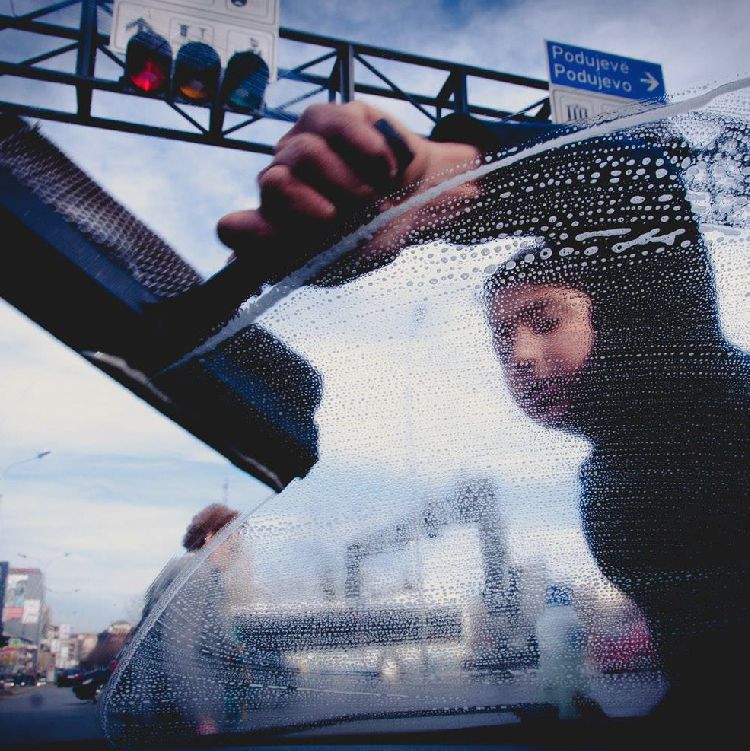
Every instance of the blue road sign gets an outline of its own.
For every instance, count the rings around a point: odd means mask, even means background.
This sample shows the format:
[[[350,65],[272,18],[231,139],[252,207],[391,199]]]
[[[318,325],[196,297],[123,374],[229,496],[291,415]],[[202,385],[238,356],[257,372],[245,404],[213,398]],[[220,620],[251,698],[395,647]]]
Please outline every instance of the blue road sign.
[[[601,94],[637,100],[665,98],[665,88],[661,66],[658,64],[547,40],[548,59],[551,84],[568,87]]]

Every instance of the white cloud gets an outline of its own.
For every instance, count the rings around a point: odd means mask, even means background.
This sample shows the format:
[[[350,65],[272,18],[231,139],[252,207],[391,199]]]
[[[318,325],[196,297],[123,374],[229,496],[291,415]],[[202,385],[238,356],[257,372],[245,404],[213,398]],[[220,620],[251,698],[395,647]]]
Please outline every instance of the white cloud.
[[[188,511],[176,508],[140,507],[120,502],[80,501],[68,495],[66,486],[42,497],[16,491],[4,504],[2,518],[4,530],[0,538],[4,555],[14,565],[30,565],[42,568],[50,591],[49,599],[55,610],[55,622],[72,620],[76,627],[85,630],[100,630],[115,617],[122,617],[124,605],[140,597],[168,558],[178,551],[181,534],[190,518]]]
[[[58,447],[72,453],[119,454],[165,456],[208,462],[225,462],[220,456],[63,345],[41,330],[7,304],[0,305],[0,355],[3,359],[3,387],[0,393],[0,444],[6,447],[2,454],[9,460],[47,448]]]
[[[750,6],[741,0],[686,4],[677,0],[623,2],[584,0],[568,5],[548,0],[506,3],[484,2],[441,3],[436,0],[404,6],[403,2],[379,2],[377,14],[368,0],[353,0],[343,8],[338,0],[312,4],[288,0],[282,6],[283,25],[522,75],[547,78],[543,40],[550,38],[662,63],[669,91],[678,92],[707,82],[729,80],[747,69],[744,36],[738,31],[750,25]],[[217,270],[226,260],[226,252],[215,237],[215,221],[227,211],[251,207],[257,203],[255,176],[268,157],[152,138],[44,122],[43,129],[100,182],[157,231],[204,274]],[[180,125],[179,117],[161,103],[97,94],[98,111],[114,117],[153,117],[157,123]],[[539,98],[543,93],[503,84],[483,84],[472,81],[469,94],[503,109],[520,108]],[[444,76],[416,66],[404,68],[382,60],[376,63],[406,89],[436,93]],[[422,133],[430,130],[429,120],[406,104],[379,100],[379,105]],[[248,138],[273,143],[287,126],[263,121],[244,131]],[[321,48],[284,44],[282,66],[290,66],[319,54]],[[48,87],[39,93],[39,106],[53,94]],[[24,84],[17,96],[32,96],[33,89]],[[7,77],[2,85],[18,85]]]
[[[220,474],[205,477],[201,469],[186,464],[149,466],[132,462],[120,468],[114,461],[97,463],[94,457],[74,459],[62,466],[50,456],[51,471],[40,465],[21,474],[7,475],[1,489],[3,493],[0,514],[0,558],[14,565],[31,565],[43,568],[59,619],[77,610],[75,623],[87,630],[103,628],[113,617],[123,617],[123,606],[140,597],[168,559],[181,551],[182,536],[192,516],[209,502],[220,499]],[[243,483],[235,474],[229,504],[242,511],[250,510],[271,491],[251,481]],[[96,607],[97,599],[108,604],[102,614]]]
[[[310,5],[299,0],[286,0],[282,13],[283,24],[324,34],[332,34],[390,48],[541,78],[547,77],[543,40],[551,39],[662,63],[669,89],[679,90],[714,80],[725,80],[747,70],[744,30],[750,21],[750,7],[742,0],[719,0],[713,3],[687,3],[682,0],[647,1],[585,0],[565,4],[550,0],[527,2],[477,2],[443,3],[436,0],[411,4],[406,9],[401,2],[381,2],[375,15],[368,0],[351,0],[344,11],[336,0]]]

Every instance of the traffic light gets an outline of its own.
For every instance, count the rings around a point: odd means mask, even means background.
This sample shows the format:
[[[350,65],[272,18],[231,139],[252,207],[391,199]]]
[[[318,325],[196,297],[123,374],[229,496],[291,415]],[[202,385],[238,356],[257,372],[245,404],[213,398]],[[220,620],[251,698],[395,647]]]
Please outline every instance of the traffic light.
[[[218,89],[221,72],[221,61],[217,52],[207,44],[195,41],[186,43],[179,49],[175,63],[173,79],[174,94],[190,102],[211,102],[214,98]]]
[[[126,50],[125,78],[127,82],[141,92],[149,94],[157,94],[167,90],[172,66],[172,50],[170,44],[163,37],[148,29],[141,29],[129,40]]]
[[[234,54],[228,63],[222,86],[222,102],[231,109],[238,112],[248,112],[257,110],[261,107],[269,77],[269,69],[262,57],[253,51],[245,51]]]
[[[148,95],[159,95],[194,104],[223,108],[242,113],[254,112],[261,108],[269,78],[269,67],[261,56],[253,50],[236,52],[230,59],[222,80],[222,66],[220,56],[214,48],[204,42],[190,41],[180,46],[173,64],[172,48],[168,41],[149,26],[143,24],[127,43],[124,80],[126,87]]]

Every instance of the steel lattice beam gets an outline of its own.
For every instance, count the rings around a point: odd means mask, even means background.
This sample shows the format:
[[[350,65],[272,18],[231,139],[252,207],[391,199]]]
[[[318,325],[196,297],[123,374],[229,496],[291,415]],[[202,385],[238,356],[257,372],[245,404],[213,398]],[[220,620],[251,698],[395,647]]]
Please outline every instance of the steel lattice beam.
[[[21,16],[0,16],[0,32],[14,30],[28,36],[56,38],[61,44],[55,49],[32,56],[19,63],[0,58],[0,75],[43,82],[53,87],[76,87],[76,111],[52,107],[42,108],[20,102],[0,101],[0,110],[30,117],[268,154],[273,154],[273,145],[247,137],[247,131],[256,123],[265,119],[293,122],[298,116],[292,108],[319,94],[327,92],[329,101],[350,101],[361,94],[408,102],[431,121],[439,119],[446,109],[495,119],[512,118],[519,120],[529,119],[525,112],[541,104],[535,101],[520,113],[473,104],[469,101],[467,81],[473,79],[496,82],[535,91],[547,91],[546,81],[377,47],[285,28],[280,28],[280,37],[287,41],[322,48],[322,52],[292,69],[279,69],[279,78],[309,86],[309,90],[275,107],[265,107],[242,122],[223,126],[223,111],[215,104],[206,128],[182,109],[165,97],[160,97],[164,104],[183,115],[185,128],[167,128],[152,124],[92,115],[91,105],[97,91],[130,96],[140,96],[124,89],[118,78],[104,78],[95,76],[97,59],[101,57],[123,66],[122,60],[108,49],[109,36],[97,28],[97,9],[110,10],[109,0],[62,0]],[[384,61],[400,66],[399,71],[415,66],[444,72],[448,75],[440,91],[432,93],[410,91],[396,83],[394,74],[387,75],[377,66]],[[80,20],[76,28],[45,22],[43,16],[80,4]],[[40,63],[72,51],[76,52],[75,62],[67,72],[41,67]],[[328,61],[333,63],[329,74],[315,73],[309,70]],[[364,72],[383,82],[377,85],[357,79]]]

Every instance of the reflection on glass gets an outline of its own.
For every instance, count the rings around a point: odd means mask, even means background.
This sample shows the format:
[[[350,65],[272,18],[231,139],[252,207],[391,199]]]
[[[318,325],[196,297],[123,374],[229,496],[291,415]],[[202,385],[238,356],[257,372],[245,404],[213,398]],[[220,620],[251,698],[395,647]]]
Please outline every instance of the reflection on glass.
[[[747,622],[748,360],[741,347],[748,347],[746,220],[735,207],[722,226],[712,213],[694,195],[707,182],[698,165],[722,150],[723,123],[733,118],[733,147],[724,155],[742,168],[725,171],[720,200],[747,190],[747,130],[734,115],[743,102],[730,96],[659,122],[645,114],[637,127],[565,140],[510,158],[503,153],[468,185],[395,217],[394,225],[370,234],[363,249],[318,274],[317,283],[294,291],[256,321],[305,357],[324,375],[323,398],[316,416],[321,459],[305,479],[292,483],[274,502],[234,520],[190,558],[141,623],[109,686],[102,715],[111,740],[135,744],[193,733],[310,730],[371,732],[385,718],[391,729],[430,729],[478,715],[484,725],[540,717],[581,718],[641,715],[654,710],[680,717],[733,701],[729,674],[744,653],[742,637]]]

